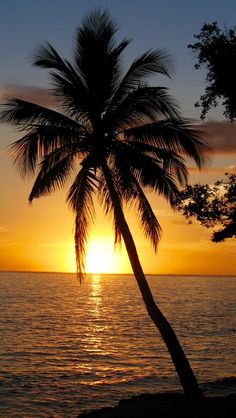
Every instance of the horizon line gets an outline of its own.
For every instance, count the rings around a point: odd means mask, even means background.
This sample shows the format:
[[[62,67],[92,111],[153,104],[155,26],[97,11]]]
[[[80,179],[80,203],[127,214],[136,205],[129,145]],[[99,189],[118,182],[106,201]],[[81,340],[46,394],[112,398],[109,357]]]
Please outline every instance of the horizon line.
[[[221,277],[236,277],[236,274],[226,274],[202,273],[198,274],[190,273],[158,273],[145,273],[145,275],[150,276],[183,276],[190,277],[195,276],[200,277],[204,276]],[[1,270],[0,268],[0,273],[34,273],[51,274],[72,274],[76,275],[77,273],[76,272],[54,271],[31,270]],[[93,273],[87,272],[86,271],[85,276],[101,275],[114,276],[134,276],[134,273]]]

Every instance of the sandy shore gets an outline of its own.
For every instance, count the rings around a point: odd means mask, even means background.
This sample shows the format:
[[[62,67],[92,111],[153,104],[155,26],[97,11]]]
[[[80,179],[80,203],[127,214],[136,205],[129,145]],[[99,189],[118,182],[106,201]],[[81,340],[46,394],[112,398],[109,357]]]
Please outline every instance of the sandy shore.
[[[161,394],[147,394],[136,396],[126,400],[121,400],[117,406],[110,408],[104,408],[88,413],[83,413],[79,415],[79,418],[234,418],[236,409],[236,396],[232,395],[224,397],[208,397],[198,402],[187,399],[184,395],[171,393],[165,393]]]

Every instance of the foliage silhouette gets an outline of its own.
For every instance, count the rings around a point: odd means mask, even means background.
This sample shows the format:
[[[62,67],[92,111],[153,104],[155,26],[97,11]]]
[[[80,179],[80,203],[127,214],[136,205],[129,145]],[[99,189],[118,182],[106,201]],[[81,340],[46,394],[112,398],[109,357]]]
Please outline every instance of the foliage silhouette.
[[[198,69],[205,66],[207,69],[207,75],[206,80],[208,84],[205,89],[205,93],[200,97],[200,101],[196,103],[197,107],[202,107],[201,119],[204,119],[208,111],[213,107],[217,106],[219,97],[223,99],[224,115],[232,121],[236,116],[236,85],[235,81],[236,65],[236,28],[226,29],[223,31],[219,29],[217,22],[213,22],[211,23],[205,23],[202,28],[200,34],[194,36],[198,41],[194,44],[187,46],[193,50],[197,57],[197,62],[194,67]]]
[[[218,230],[213,233],[212,238],[212,242],[221,242],[228,238],[236,237],[236,174],[226,174],[228,179],[215,182],[213,186],[197,184],[193,186],[188,185],[179,195],[177,199],[177,207],[189,221],[191,223],[194,218],[207,228],[217,227]]]
[[[165,50],[149,50],[133,61],[125,73],[122,63],[122,53],[130,42],[126,39],[117,44],[115,37],[118,28],[107,11],[94,11],[87,16],[77,30],[73,61],[63,59],[49,43],[45,43],[34,53],[33,64],[49,70],[52,80],[52,91],[58,102],[58,110],[53,110],[14,97],[5,103],[1,115],[2,122],[13,124],[19,129],[25,131],[24,136],[11,145],[15,163],[19,168],[23,176],[30,174],[37,175],[29,198],[30,202],[65,185],[66,181],[76,172],[75,177],[67,195],[67,202],[75,213],[75,242],[78,273],[82,278],[85,264],[86,245],[89,235],[89,229],[95,218],[94,197],[97,196],[106,214],[112,214],[114,223],[115,243],[124,241],[132,267],[148,313],[164,339],[186,394],[192,396],[202,396],[196,378],[173,330],[167,320],[156,305],[141,266],[134,241],[124,215],[124,206],[133,202],[137,210],[144,233],[156,251],[161,232],[161,228],[143,190],[148,189],[164,196],[173,207],[178,190],[178,184],[185,184],[187,179],[187,170],[184,157],[191,158],[200,167],[204,161],[204,154],[207,148],[200,132],[192,126],[191,121],[182,118],[176,102],[170,97],[166,88],[150,86],[146,81],[147,77],[161,74],[170,77],[171,60]]]

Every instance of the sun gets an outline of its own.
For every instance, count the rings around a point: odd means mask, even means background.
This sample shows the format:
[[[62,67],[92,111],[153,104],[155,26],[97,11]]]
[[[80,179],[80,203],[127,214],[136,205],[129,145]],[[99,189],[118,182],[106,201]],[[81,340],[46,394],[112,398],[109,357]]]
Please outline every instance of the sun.
[[[131,269],[128,257],[124,247],[118,248],[115,252],[114,245],[114,238],[109,236],[101,237],[95,237],[88,242],[86,252],[85,268],[85,272],[89,274],[127,274],[131,273]],[[60,271],[75,272],[76,270],[76,259],[74,247],[74,244],[71,242],[70,246],[65,250],[64,257],[60,257],[65,261],[63,267]]]
[[[95,240],[88,243],[87,253],[86,260],[86,272],[89,273],[96,274],[105,273],[110,274],[126,272],[124,271],[128,268],[126,267],[127,261],[124,256],[123,251],[120,252],[119,250],[115,251],[114,248],[113,240],[109,239]]]
[[[110,247],[109,243],[99,241],[95,242],[89,242],[86,259],[86,272],[94,274],[95,273],[114,273],[117,271],[116,267],[116,263],[114,251],[113,246]]]

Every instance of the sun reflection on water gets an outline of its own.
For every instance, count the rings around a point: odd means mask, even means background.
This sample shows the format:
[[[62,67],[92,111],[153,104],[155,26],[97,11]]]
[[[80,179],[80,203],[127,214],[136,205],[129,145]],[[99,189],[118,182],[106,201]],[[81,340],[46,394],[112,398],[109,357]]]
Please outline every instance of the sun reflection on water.
[[[103,353],[103,337],[104,337],[103,333],[105,325],[104,320],[102,309],[102,280],[100,274],[91,275],[89,303],[90,310],[89,315],[91,321],[90,326],[89,334],[90,332],[89,341],[89,347],[88,347],[90,355],[101,354]]]
[[[95,274],[91,276],[91,292],[90,297],[92,304],[91,308],[92,312],[91,311],[92,316],[98,317],[100,316],[101,304],[102,295],[101,294],[101,277],[99,274]]]

